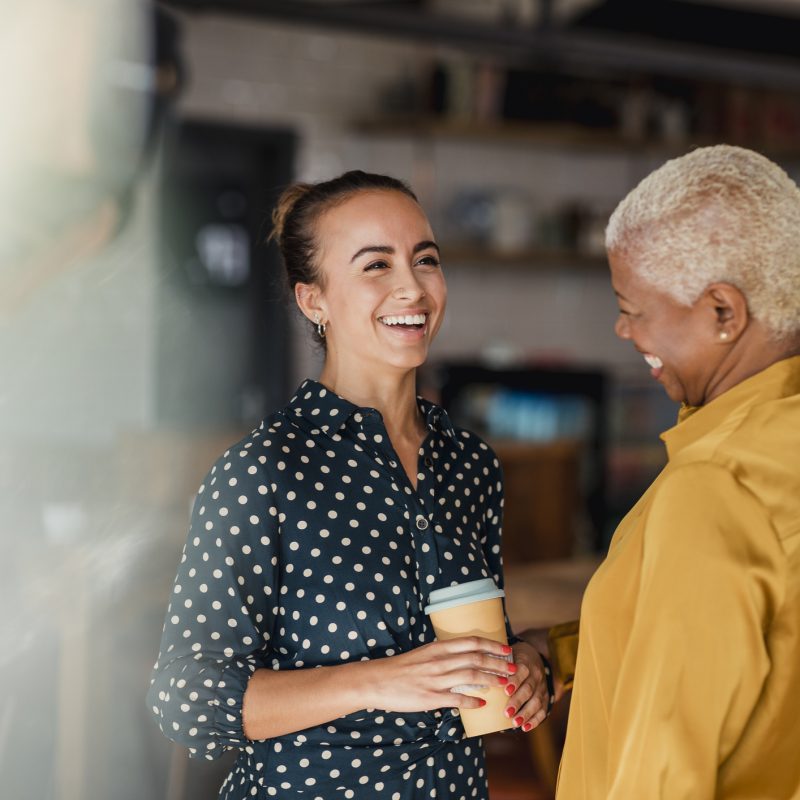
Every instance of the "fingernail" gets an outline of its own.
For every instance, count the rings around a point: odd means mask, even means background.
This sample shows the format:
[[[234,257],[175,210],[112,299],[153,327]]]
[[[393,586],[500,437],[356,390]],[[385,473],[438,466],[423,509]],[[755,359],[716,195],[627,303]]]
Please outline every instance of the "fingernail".
[[[521,716],[516,716],[513,721],[515,726],[518,726],[522,725],[524,720]]]
[[[516,673],[517,669],[517,665],[513,663],[509,663],[507,666],[507,671],[512,675]]]
[[[532,723],[528,722],[522,726],[522,730],[525,732],[529,732],[532,728]]]
[[[505,710],[505,714],[508,718],[512,718],[515,714],[516,713],[516,709],[514,706],[510,706]]]
[[[512,653],[513,651],[511,646],[507,645],[503,645],[502,650],[504,654],[508,655]]]
[[[512,696],[516,691],[516,687],[513,683],[509,683],[509,684],[505,686],[505,691],[508,696]]]
[[[482,707],[486,705],[487,701],[481,698],[478,698],[479,702],[479,707]]]
[[[508,679],[502,676],[499,676],[498,678],[500,685],[505,685],[508,683]]]

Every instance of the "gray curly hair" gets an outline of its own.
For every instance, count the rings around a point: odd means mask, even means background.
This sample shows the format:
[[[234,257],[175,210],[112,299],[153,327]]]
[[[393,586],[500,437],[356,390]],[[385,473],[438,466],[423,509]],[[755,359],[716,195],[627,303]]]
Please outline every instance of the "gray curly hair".
[[[643,180],[616,206],[606,230],[606,250],[634,255],[639,276],[684,305],[691,305],[709,284],[720,281],[735,285],[745,294],[750,312],[777,340],[800,332],[800,189],[780,167],[755,151],[727,145],[701,148],[667,162]]]

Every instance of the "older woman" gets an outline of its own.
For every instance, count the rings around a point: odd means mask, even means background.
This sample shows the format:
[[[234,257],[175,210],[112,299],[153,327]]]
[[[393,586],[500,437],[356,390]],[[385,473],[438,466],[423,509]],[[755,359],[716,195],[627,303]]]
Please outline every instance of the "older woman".
[[[800,798],[800,328],[800,191],[783,171],[763,156],[735,146],[702,148],[665,164],[642,182],[617,207],[606,231],[613,286],[621,308],[615,331],[638,350],[670,397],[682,404],[678,424],[662,435],[669,456],[668,465],[616,530],[607,558],[588,586],[583,604],[575,685],[557,795],[560,800],[591,798],[610,800]]]

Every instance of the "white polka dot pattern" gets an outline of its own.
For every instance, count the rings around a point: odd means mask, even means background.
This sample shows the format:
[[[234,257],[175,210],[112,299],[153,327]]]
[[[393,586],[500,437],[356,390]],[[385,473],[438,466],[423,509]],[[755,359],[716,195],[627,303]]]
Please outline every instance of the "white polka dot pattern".
[[[456,710],[397,714],[369,709],[296,733],[253,743],[244,737],[241,718],[242,697],[249,677],[257,668],[300,669],[390,656],[432,641],[435,635],[422,610],[432,589],[491,575],[502,587],[501,555],[502,479],[496,456],[477,436],[453,427],[443,409],[419,398],[429,431],[418,456],[418,485],[414,491],[389,441],[379,412],[356,407],[313,381],[305,381],[285,410],[269,416],[259,428],[225,453],[213,466],[195,500],[190,530],[173,589],[148,701],[164,733],[189,748],[191,756],[214,758],[233,747],[240,755],[219,796],[232,800],[256,797],[358,798],[487,798],[481,740],[466,740]]]

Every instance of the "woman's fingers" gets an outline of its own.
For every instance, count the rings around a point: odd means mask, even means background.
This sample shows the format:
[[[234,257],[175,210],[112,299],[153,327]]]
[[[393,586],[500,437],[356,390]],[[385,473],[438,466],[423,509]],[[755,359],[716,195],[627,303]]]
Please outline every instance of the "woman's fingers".
[[[538,696],[535,696],[515,712],[513,720],[515,727],[521,727],[523,731],[527,732],[538,726],[542,722],[546,719],[546,711],[539,700]]]
[[[548,701],[546,681],[538,653],[525,643],[515,646],[515,653],[519,666],[517,679],[510,681],[506,688],[509,699],[505,714],[512,720],[515,727],[520,727],[524,731],[532,730],[546,718]]]
[[[449,692],[450,700],[446,701],[442,705],[448,705],[452,707],[457,707],[461,709],[474,709],[482,707],[486,704],[486,700],[480,697],[465,694],[458,692]]]
[[[455,687],[464,686],[495,687],[500,688],[506,686],[507,678],[485,670],[470,668],[463,668],[461,669],[455,669],[444,674],[439,677],[435,684],[443,689],[451,689]]]
[[[502,687],[513,681],[519,667],[508,659],[511,647],[480,637],[461,637],[453,640],[431,643],[399,655],[377,660],[364,667],[374,679],[367,683],[373,693],[372,706],[400,711],[423,710],[446,707],[479,708],[483,703],[482,699],[450,692],[454,687],[473,686]]]
[[[454,654],[451,658],[441,660],[441,666],[446,669],[451,668],[461,668],[465,666],[481,671],[501,675],[507,678],[518,674],[519,666],[502,658],[481,652],[466,652]]]
[[[429,646],[433,649],[437,649],[447,653],[476,652],[490,654],[502,659],[506,659],[512,652],[511,646],[486,638],[475,636],[469,636],[443,641],[439,641]]]
[[[420,648],[417,656],[414,660],[416,669],[420,672],[425,672],[433,676],[445,676],[449,679],[454,673],[466,670],[472,670],[484,674],[490,674],[504,677],[507,681],[517,674],[518,666],[505,658],[481,651],[469,649],[444,650],[440,649],[434,651],[433,646],[428,646],[432,649]],[[492,681],[490,685],[500,685],[496,682]]]
[[[514,723],[518,727],[522,725],[528,718],[533,713],[529,705],[532,700],[535,704],[536,699],[532,688],[529,684],[525,683],[520,686],[508,687],[506,693],[511,692],[506,706],[505,713]]]

